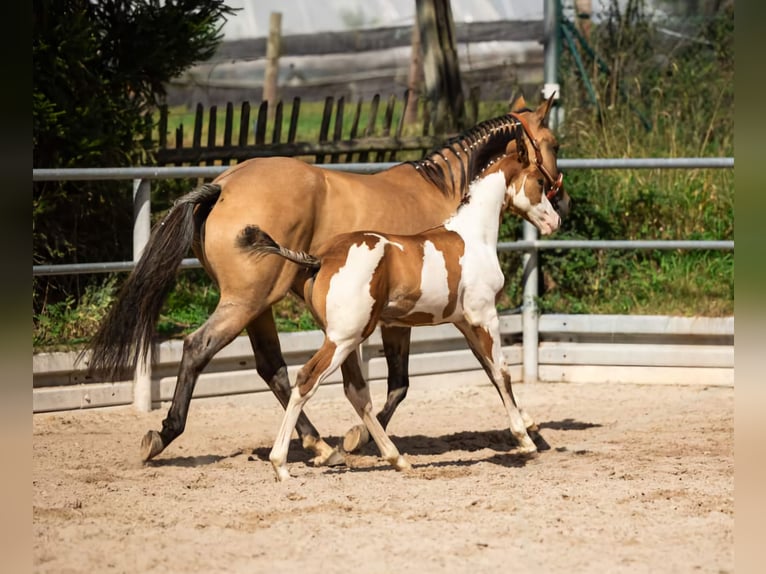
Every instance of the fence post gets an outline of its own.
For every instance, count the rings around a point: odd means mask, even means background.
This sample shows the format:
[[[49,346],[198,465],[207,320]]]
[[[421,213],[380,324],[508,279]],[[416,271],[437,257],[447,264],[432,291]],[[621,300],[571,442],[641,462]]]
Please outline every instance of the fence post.
[[[263,93],[262,100],[268,102],[268,119],[273,122],[278,98],[278,85],[279,63],[281,48],[281,32],[282,12],[270,12],[269,33],[267,41],[266,66],[264,78]]]
[[[133,179],[133,202],[134,208],[133,231],[133,262],[138,261],[148,241],[151,229],[150,180],[146,179]],[[149,412],[152,408],[151,346],[144,361],[139,361],[134,375],[133,394],[133,405],[139,412]]]
[[[522,320],[523,356],[523,382],[537,382],[538,378],[538,310],[536,304],[536,299],[538,292],[538,252],[536,248],[524,253],[523,258],[523,297]],[[537,230],[532,224],[525,220],[523,224],[523,240],[528,241],[535,241],[538,237]]]

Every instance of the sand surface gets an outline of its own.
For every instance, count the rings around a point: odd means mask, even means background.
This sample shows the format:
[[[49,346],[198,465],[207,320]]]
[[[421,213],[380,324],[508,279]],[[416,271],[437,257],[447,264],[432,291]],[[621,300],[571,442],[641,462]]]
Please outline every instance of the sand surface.
[[[386,573],[390,572],[505,573],[734,572],[734,388],[728,387],[540,383],[515,385],[517,399],[540,424],[549,448],[530,460],[507,453],[512,445],[501,400],[480,374],[447,376],[443,386],[414,384],[388,427],[390,436],[415,469],[401,474],[379,458],[376,446],[370,445],[340,468],[313,467],[296,439],[292,441],[288,462],[292,479],[278,484],[267,457],[283,411],[270,394],[193,401],[185,433],[149,464],[139,462],[139,443],[146,430],[159,429],[168,405],[144,415],[128,407],[33,415],[33,563],[35,572],[153,572]],[[305,410],[331,445],[359,420],[337,385],[320,388]],[[382,405],[382,386],[374,387],[375,405]]]

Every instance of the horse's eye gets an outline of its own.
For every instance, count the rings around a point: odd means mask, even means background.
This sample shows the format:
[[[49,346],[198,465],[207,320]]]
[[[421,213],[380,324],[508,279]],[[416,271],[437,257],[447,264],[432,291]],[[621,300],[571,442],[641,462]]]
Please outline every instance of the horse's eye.
[[[545,183],[544,179],[540,178],[537,180],[537,184],[542,187],[543,187]]]

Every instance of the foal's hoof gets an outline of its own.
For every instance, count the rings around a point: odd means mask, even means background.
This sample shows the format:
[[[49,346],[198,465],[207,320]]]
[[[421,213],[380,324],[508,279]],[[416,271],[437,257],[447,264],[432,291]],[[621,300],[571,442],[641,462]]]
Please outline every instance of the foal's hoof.
[[[164,445],[159,433],[152,430],[153,431],[148,431],[142,440],[141,447],[141,459],[145,462],[151,459],[164,450]]]
[[[350,429],[346,434],[343,441],[343,448],[345,452],[354,452],[361,448],[369,442],[370,436],[367,427],[364,425],[357,425]]]
[[[538,453],[538,449],[534,442],[530,441],[531,444],[527,444],[521,445],[512,450],[512,454],[520,455],[531,458],[536,457]]]
[[[313,458],[311,462],[315,466],[341,466],[346,464],[345,457],[337,448],[333,448],[327,455],[319,455]]]
[[[403,456],[399,455],[391,461],[389,461],[392,465],[397,471],[412,471],[412,466]]]

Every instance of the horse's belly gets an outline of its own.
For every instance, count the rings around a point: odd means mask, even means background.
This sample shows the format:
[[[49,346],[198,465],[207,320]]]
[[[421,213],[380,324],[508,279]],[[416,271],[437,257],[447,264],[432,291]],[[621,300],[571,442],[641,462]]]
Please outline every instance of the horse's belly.
[[[421,242],[406,242],[395,267],[400,273],[391,280],[392,287],[384,317],[411,325],[441,323],[453,312],[457,298],[455,286],[459,281],[459,269],[448,260],[452,259],[429,240]]]

